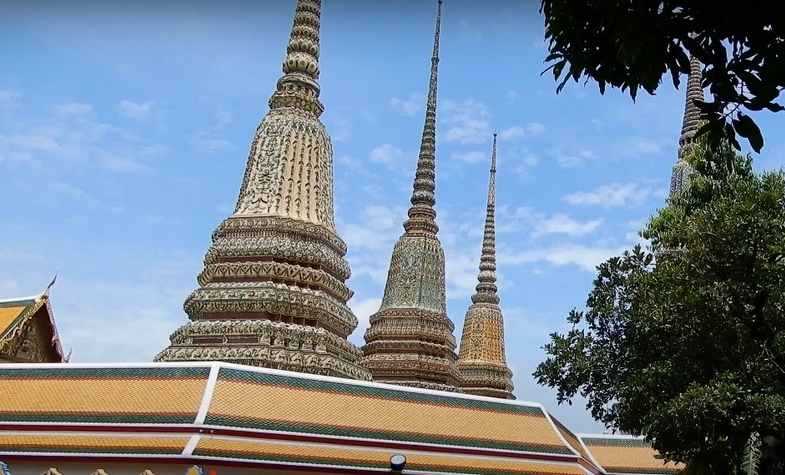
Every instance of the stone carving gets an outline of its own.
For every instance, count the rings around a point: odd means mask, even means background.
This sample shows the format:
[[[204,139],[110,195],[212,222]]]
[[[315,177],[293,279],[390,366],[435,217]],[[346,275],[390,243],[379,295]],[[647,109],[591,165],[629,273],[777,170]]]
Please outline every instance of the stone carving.
[[[404,224],[404,233],[395,245],[390,264],[383,300],[378,312],[370,317],[370,327],[366,330],[362,364],[369,369],[375,381],[440,390],[455,391],[458,385],[453,325],[446,314],[444,252],[437,237],[438,227],[435,221],[435,173],[436,107],[441,6],[439,2],[424,127],[407,220]]]
[[[460,373],[462,391],[472,394],[509,399],[513,399],[512,373],[506,365],[503,316],[499,304],[498,290],[496,284],[495,217],[496,157],[496,134],[494,134],[491,161],[485,225],[476,291],[472,298],[472,303],[466,313],[457,366]]]
[[[334,224],[332,147],[326,130],[319,120],[323,107],[319,100],[319,48],[320,0],[298,0],[281,78],[269,102],[270,110],[261,122],[252,140],[244,176],[234,213],[215,230],[198,279],[199,287],[185,300],[184,309],[191,320],[171,335],[171,344],[155,358],[160,361],[217,360],[368,380],[371,375],[357,364],[362,353],[345,339],[357,325],[357,320],[346,304],[353,292],[344,284],[350,275],[345,244],[336,233]]]

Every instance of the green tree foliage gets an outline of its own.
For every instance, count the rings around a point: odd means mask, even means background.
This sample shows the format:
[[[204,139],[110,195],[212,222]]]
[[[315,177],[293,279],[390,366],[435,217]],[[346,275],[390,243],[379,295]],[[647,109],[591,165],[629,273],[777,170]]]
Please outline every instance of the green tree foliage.
[[[556,388],[560,404],[579,394],[585,397],[592,415],[612,430],[645,435],[667,460],[687,462],[695,473],[729,473],[729,467],[741,467],[745,447],[753,433],[770,449],[764,453],[775,464],[782,459],[781,441],[785,440],[785,175],[781,172],[755,175],[748,157],[739,156],[727,142],[712,150],[704,139],[691,145],[686,157],[695,170],[690,177],[690,186],[653,217],[641,234],[650,241],[650,249],[638,246],[601,264],[584,310],[573,309],[567,317],[573,328],[564,334],[554,333],[545,348],[547,356],[534,373],[539,383]]]
[[[541,0],[550,53],[547,58],[560,90],[571,77],[576,81],[584,77],[596,81],[602,93],[609,86],[627,90],[634,100],[640,88],[653,95],[666,74],[670,73],[674,86],[678,87],[680,74],[689,73],[689,56],[697,57],[705,66],[704,81],[714,100],[701,105],[709,117],[708,127],[714,140],[725,135],[738,149],[736,134],[748,139],[752,148],[759,152],[763,145],[763,137],[756,124],[744,111],[780,111],[784,108],[775,101],[785,85],[785,8],[781,2],[756,1],[730,4],[696,0]]]

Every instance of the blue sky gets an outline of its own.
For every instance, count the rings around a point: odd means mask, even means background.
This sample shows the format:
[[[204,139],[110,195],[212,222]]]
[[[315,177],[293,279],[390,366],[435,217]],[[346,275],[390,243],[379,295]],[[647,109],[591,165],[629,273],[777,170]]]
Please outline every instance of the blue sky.
[[[162,6],[150,1],[122,7],[113,2],[17,2],[0,6],[0,92],[0,298],[38,293],[58,273],[52,299],[65,347],[73,349],[73,361],[149,361],[167,342],[168,334],[185,321],[181,303],[192,289],[213,229],[233,210],[251,138],[279,76],[294,2],[169,2]],[[635,103],[615,90],[601,97],[593,85],[571,84],[557,97],[552,77],[543,75],[542,21],[535,2],[476,2],[449,0],[445,4],[439,86],[437,207],[441,238],[447,254],[449,314],[459,331],[476,280],[492,130],[498,130],[498,242],[502,305],[506,321],[507,353],[519,399],[541,402],[576,431],[600,431],[581,405],[556,407],[554,392],[536,385],[531,376],[551,332],[563,329],[568,310],[584,303],[598,263],[637,241],[637,229],[665,200],[681,119],[684,95],[666,83],[655,97],[643,96]],[[362,323],[351,339],[359,345],[368,315],[378,309],[392,246],[402,231],[421,132],[433,27],[434,4],[411,0],[384,7],[380,2],[324,1],[322,20],[322,97],[326,110],[323,117],[334,143],[336,215],[340,235],[348,242],[353,307]],[[782,167],[785,141],[777,131],[783,117],[766,114],[756,117],[768,140],[762,155],[754,157],[760,170]]]

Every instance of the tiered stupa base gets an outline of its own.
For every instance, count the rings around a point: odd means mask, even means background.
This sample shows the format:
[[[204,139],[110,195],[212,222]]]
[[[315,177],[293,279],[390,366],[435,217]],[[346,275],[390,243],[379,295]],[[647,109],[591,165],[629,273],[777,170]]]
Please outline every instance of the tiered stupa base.
[[[352,293],[343,282],[349,277],[349,268],[343,257],[346,251],[344,243],[328,228],[285,217],[234,215],[223,222],[213,234],[213,242],[205,258],[205,266],[198,278],[200,286],[186,300],[184,308],[191,321],[170,335],[171,345],[155,358],[159,361],[220,361],[370,381],[370,373],[359,364],[363,353],[346,339],[356,326],[357,320],[346,304]]]
[[[156,356],[156,361],[220,361],[292,371],[363,380],[370,380],[370,374],[358,364],[362,354],[355,346],[323,329],[300,325],[266,320],[222,320],[189,322],[174,332],[171,337],[171,345]]]
[[[370,320],[371,324],[365,334],[366,344],[363,348],[364,356],[361,364],[372,373],[374,381],[420,388],[445,391],[456,391],[459,386],[459,374],[455,366],[457,358],[454,351],[453,323],[442,314],[416,309],[387,308],[373,315]]]
[[[512,373],[506,366],[502,365],[491,364],[483,362],[462,361],[458,363],[458,369],[461,375],[462,381],[462,392],[469,394],[483,396],[506,399],[515,399],[513,392],[513,386],[511,381]]]

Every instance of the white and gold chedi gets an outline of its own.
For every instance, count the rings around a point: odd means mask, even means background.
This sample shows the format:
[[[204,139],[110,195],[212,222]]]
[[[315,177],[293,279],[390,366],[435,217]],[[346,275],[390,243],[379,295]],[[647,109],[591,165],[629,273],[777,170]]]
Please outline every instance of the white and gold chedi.
[[[357,326],[357,320],[346,304],[353,292],[344,284],[351,274],[345,258],[346,245],[336,233],[334,221],[332,148],[329,136],[319,118],[324,109],[319,99],[319,61],[320,0],[298,0],[281,79],[269,102],[270,110],[261,122],[253,139],[235,212],[218,227],[204,261],[204,269],[198,277],[199,288],[186,299],[184,307],[191,321],[174,332],[169,346],[155,358],[159,361],[218,360],[295,371],[367,380],[371,375],[358,364],[362,353],[346,339]]]

